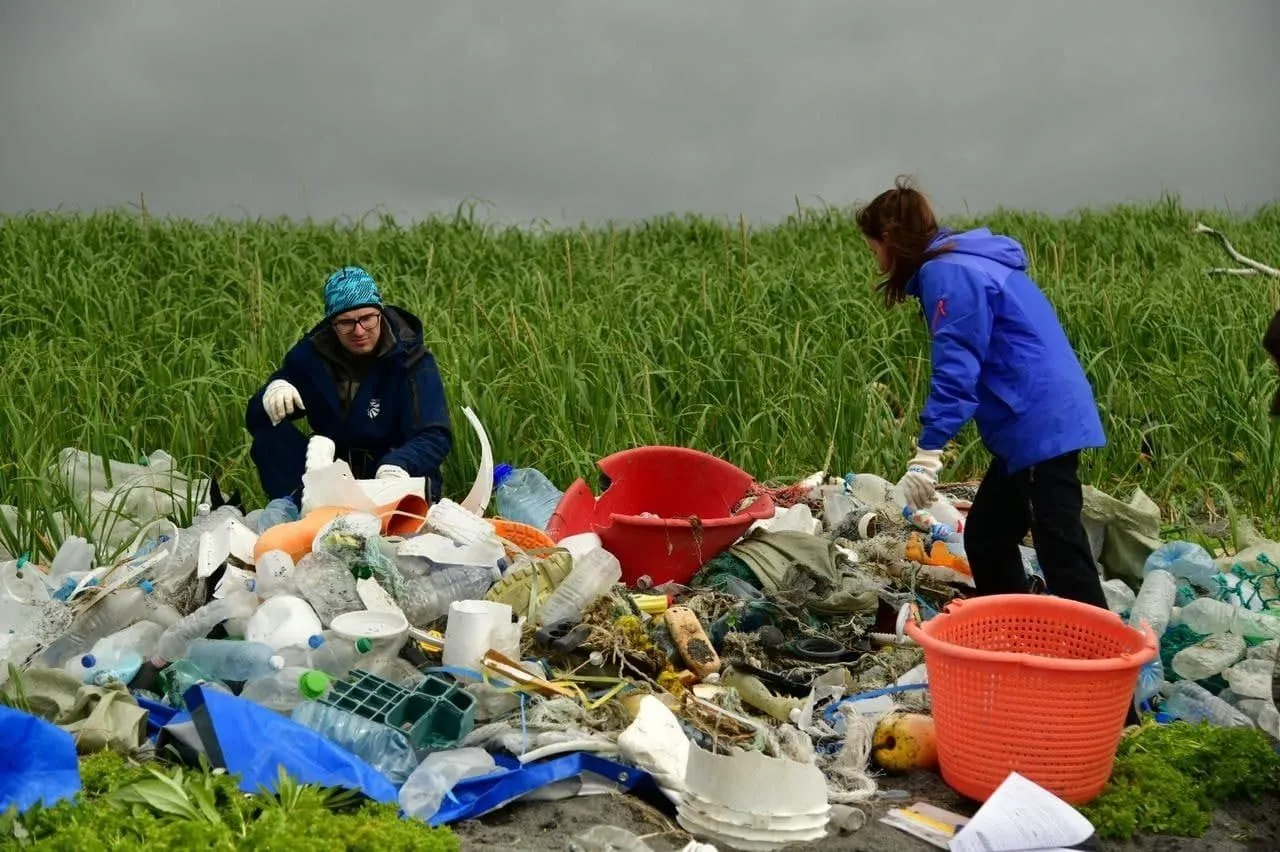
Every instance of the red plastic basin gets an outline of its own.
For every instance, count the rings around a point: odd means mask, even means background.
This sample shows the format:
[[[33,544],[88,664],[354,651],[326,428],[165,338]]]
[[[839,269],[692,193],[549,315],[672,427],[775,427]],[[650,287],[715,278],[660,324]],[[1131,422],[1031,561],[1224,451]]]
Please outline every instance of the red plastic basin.
[[[666,582],[687,583],[700,567],[735,543],[754,521],[774,516],[774,503],[768,495],[761,495],[736,515],[734,510],[755,480],[749,474],[721,459],[687,447],[651,446],[621,451],[598,461],[597,466],[609,483],[598,499],[581,478],[567,489],[551,518],[547,532],[557,542],[569,536],[589,532],[597,533],[606,549],[620,559],[623,581],[632,586],[641,576],[648,576],[656,586]]]

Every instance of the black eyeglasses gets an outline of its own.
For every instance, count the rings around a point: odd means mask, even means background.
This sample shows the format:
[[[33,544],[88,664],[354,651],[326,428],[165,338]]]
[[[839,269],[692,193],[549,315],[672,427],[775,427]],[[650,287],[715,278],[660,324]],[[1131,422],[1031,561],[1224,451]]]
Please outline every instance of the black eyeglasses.
[[[341,334],[352,334],[358,323],[364,330],[371,330],[378,325],[381,315],[377,313],[373,313],[358,318],[334,320],[332,323],[333,328]]]

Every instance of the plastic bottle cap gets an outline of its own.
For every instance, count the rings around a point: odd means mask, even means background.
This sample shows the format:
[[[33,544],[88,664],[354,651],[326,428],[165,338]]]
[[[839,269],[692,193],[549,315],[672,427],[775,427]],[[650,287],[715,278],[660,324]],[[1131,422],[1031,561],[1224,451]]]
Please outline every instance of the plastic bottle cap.
[[[323,695],[328,688],[331,679],[325,673],[315,670],[309,670],[299,677],[299,690],[307,700],[314,700]]]
[[[285,664],[285,660],[280,655],[272,655],[268,661],[269,665],[272,669],[277,671],[283,668]]]
[[[319,648],[320,646],[324,644],[325,640],[323,636],[319,634],[316,634],[309,637],[308,642],[309,647],[313,649]]]
[[[86,654],[81,659],[81,663],[84,668],[93,668],[96,664],[96,658],[91,654]]]
[[[154,584],[150,580],[144,579],[139,584],[139,588],[141,588],[144,593],[149,595],[154,592]]]
[[[504,463],[496,466],[494,469],[493,481],[495,486],[500,486],[505,480],[511,476],[514,471],[513,465]]]
[[[360,637],[355,644],[356,650],[361,654],[367,654],[373,649],[373,643],[368,637]]]

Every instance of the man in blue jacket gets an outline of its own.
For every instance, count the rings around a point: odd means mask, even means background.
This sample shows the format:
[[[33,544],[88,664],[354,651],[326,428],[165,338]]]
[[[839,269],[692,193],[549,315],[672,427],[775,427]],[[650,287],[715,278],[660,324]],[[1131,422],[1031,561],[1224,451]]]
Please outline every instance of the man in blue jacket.
[[[422,322],[407,310],[384,304],[378,285],[364,269],[346,266],[330,275],[323,290],[325,318],[288,351],[281,366],[248,402],[245,424],[252,437],[251,453],[267,496],[275,501],[284,497],[299,505],[308,439],[290,421],[305,416],[313,433],[329,437],[336,446],[335,458],[347,461],[357,478],[427,478],[429,500],[440,499],[441,467],[452,446],[452,433],[444,389],[434,358],[424,345]]]
[[[1106,608],[1105,598],[1081,517],[1083,498],[1078,472],[1080,451],[1105,446],[1104,431],[1090,384],[1049,301],[1028,276],[1026,254],[1016,241],[983,228],[961,233],[940,230],[922,193],[901,183],[858,212],[857,222],[887,279],[880,284],[888,305],[912,296],[918,299],[931,336],[931,387],[920,417],[922,427],[915,455],[899,485],[911,508],[924,508],[933,502],[944,449],[971,418],[993,458],[968,515],[963,537],[978,594],[1021,593],[1030,588],[1018,546],[1030,530],[1050,593]]]

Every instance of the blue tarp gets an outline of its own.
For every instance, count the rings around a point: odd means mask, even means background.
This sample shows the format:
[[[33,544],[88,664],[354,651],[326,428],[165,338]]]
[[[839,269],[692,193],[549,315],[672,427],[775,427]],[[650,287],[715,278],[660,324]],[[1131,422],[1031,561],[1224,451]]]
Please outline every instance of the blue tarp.
[[[298,782],[358,790],[378,802],[396,803],[399,790],[373,767],[322,736],[280,714],[240,698],[195,686],[184,695],[191,716],[162,707],[155,711],[165,724],[193,722],[211,763],[241,777],[240,788],[246,792],[275,791],[280,767]],[[429,824],[436,826],[481,816],[544,786],[592,773],[609,780],[625,791],[660,793],[648,772],[589,753],[572,753],[525,765],[505,754],[494,755],[500,769],[487,775],[459,781]]]
[[[39,717],[0,705],[0,814],[16,805],[19,812],[25,812],[38,802],[50,807],[60,800],[73,798],[81,788],[78,759],[74,738],[67,732]]]
[[[194,685],[185,695],[184,699],[212,765],[222,767],[241,778],[240,788],[246,792],[276,791],[279,767],[301,783],[358,790],[377,802],[397,802],[397,790],[385,777],[359,758],[308,728],[280,714],[242,698]]]
[[[648,772],[582,751],[523,765],[514,758],[504,755],[494,756],[501,769],[487,775],[460,781],[446,797],[439,810],[429,821],[430,825],[437,826],[481,816],[539,788],[590,773],[600,776],[618,785],[625,792],[637,792],[646,787],[652,792],[660,792]]]

